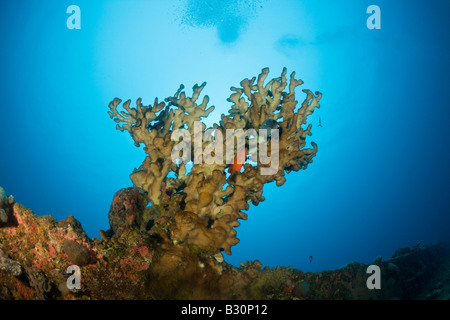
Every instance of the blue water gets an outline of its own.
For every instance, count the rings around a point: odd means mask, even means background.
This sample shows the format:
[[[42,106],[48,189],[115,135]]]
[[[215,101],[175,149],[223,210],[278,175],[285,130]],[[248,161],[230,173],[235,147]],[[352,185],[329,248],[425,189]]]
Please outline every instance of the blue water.
[[[257,259],[267,266],[290,265],[308,272],[337,268],[353,260],[367,263],[379,255],[388,259],[397,248],[449,239],[450,150],[449,53],[448,17],[450,2],[445,0],[423,1],[293,1],[180,1],[80,1],[17,1],[0,4],[1,123],[0,185],[19,202],[31,208],[38,215],[50,214],[59,220],[74,214],[90,237],[98,237],[98,230],[109,228],[107,216],[114,192],[132,185],[128,175],[143,162],[144,150],[135,147],[129,134],[117,131],[107,112],[109,102],[115,97],[134,100],[141,96],[145,105],[172,95],[182,82],[189,91],[195,83],[208,82],[205,91],[216,110],[207,120],[209,126],[231,107],[226,99],[243,78],[257,76],[263,67],[270,67],[269,78],[278,77],[284,66],[306,82],[302,87],[323,92],[321,107],[309,120],[314,124],[312,137],[307,139],[318,144],[319,152],[306,171],[289,173],[285,186],[278,188],[272,183],[264,187],[265,202],[248,210],[249,217],[237,230],[240,242],[226,260],[236,265],[241,261]],[[377,4],[381,10],[381,30],[369,30],[366,25],[368,5]],[[81,8],[81,29],[68,30],[66,8],[74,3]],[[304,98],[299,88],[296,97]],[[320,115],[323,127],[317,127]]]

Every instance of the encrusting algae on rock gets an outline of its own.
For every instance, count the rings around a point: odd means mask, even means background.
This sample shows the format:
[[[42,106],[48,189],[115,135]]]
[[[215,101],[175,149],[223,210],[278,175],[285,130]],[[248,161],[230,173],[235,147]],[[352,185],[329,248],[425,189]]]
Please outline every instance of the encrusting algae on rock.
[[[305,148],[307,135],[311,135],[311,125],[306,126],[308,117],[319,105],[322,93],[303,90],[306,96],[300,106],[296,100],[295,89],[304,82],[295,78],[294,72],[287,78],[287,70],[283,69],[281,76],[265,82],[270,69],[264,68],[258,77],[242,80],[239,87],[231,87],[232,93],[228,100],[232,105],[228,115],[222,114],[220,122],[209,129],[201,121],[215,109],[208,106],[209,98],[206,94],[201,102],[197,101],[206,84],[194,85],[192,97],[187,97],[182,84],[173,96],[146,106],[138,99],[135,107],[130,107],[130,100],[122,103],[123,111],[118,110],[122,100],[115,98],[109,105],[109,115],[117,124],[117,130],[129,132],[137,147],[143,144],[146,157],[141,166],[130,175],[134,187],[120,190],[114,196],[109,215],[111,230],[100,231],[101,239],[89,239],[83,231],[79,222],[74,217],[58,222],[50,216],[38,217],[27,208],[8,200],[2,189],[0,230],[1,248],[11,261],[15,261],[24,271],[21,276],[1,273],[0,278],[9,298],[42,299],[159,299],[163,298],[180,299],[237,299],[268,298],[265,285],[257,279],[264,273],[285,295],[286,271],[265,273],[258,261],[236,268],[223,261],[222,252],[231,255],[231,248],[239,242],[234,228],[239,226],[239,219],[246,220],[250,202],[256,205],[265,200],[262,194],[265,183],[275,182],[278,187],[284,184],[286,173],[306,168],[317,153],[317,146],[313,141],[310,148]],[[78,290],[65,290],[64,284],[68,277],[66,270],[72,264],[79,264],[81,269],[82,288]],[[251,161],[244,164],[242,170],[226,170],[244,146]],[[193,166],[189,171],[185,165],[190,159],[193,154]],[[271,162],[265,161],[261,149],[266,150]],[[233,147],[235,139],[242,142],[241,149]],[[41,278],[39,285],[29,279]],[[270,134],[254,134],[260,129]],[[229,139],[233,140],[230,154]]]

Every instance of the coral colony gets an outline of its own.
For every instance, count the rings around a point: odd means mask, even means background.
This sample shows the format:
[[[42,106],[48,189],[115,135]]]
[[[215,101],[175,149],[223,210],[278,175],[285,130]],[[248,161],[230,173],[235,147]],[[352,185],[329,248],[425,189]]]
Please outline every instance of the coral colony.
[[[280,187],[285,181],[285,172],[304,170],[318,151],[316,144],[312,143],[313,149],[304,149],[306,136],[311,134],[311,125],[303,129],[306,119],[318,105],[322,94],[303,90],[307,96],[300,108],[296,111],[295,88],[304,82],[294,79],[295,71],[291,75],[288,86],[285,68],[280,77],[271,80],[264,86],[269,69],[265,67],[255,83],[256,78],[243,80],[240,88],[231,87],[233,93],[228,100],[233,103],[229,115],[222,115],[220,123],[207,131],[201,119],[208,116],[215,108],[207,106],[209,97],[205,96],[201,104],[195,103],[207,83],[193,86],[193,97],[187,98],[182,84],[173,97],[164,100],[169,104],[154,102],[153,106],[143,106],[138,98],[136,108],[130,108],[130,99],[123,104],[124,112],[116,110],[122,100],[116,98],[109,106],[109,116],[118,123],[116,129],[129,132],[138,147],[142,143],[147,156],[141,166],[130,176],[135,187],[142,191],[143,197],[151,203],[153,212],[150,216],[163,214],[172,220],[166,235],[174,244],[193,245],[218,257],[222,249],[230,256],[231,247],[239,243],[234,228],[239,226],[238,219],[247,219],[247,215],[241,211],[249,208],[248,201],[256,205],[263,200],[263,184],[274,181]],[[225,171],[227,164],[231,164],[235,156],[234,142],[237,138],[237,153],[246,146],[256,165],[245,164],[243,172],[227,177]],[[259,129],[268,118],[277,121],[280,129],[271,130],[271,138],[267,139],[267,129]],[[194,156],[192,169],[187,173],[185,163],[191,160],[191,147]],[[172,209],[168,215],[164,206],[168,205]],[[271,152],[270,156],[265,156],[269,148]],[[164,198],[170,199],[168,204],[164,203]],[[237,162],[244,163],[242,156]],[[214,131],[214,142],[210,139]],[[283,92],[287,86],[290,92]],[[260,130],[260,137],[255,133]]]

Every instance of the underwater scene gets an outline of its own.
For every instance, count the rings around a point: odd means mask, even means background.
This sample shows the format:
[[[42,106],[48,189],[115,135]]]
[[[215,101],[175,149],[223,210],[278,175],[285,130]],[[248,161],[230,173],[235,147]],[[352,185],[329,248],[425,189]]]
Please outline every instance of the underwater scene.
[[[327,0],[70,0],[20,0],[0,3],[1,74],[0,139],[0,300],[296,300],[450,300],[450,96],[450,39],[448,32],[449,1]],[[214,309],[201,309],[198,304],[184,304],[177,313],[213,316]],[[244,309],[226,310],[243,314],[267,314],[264,305],[249,305]]]

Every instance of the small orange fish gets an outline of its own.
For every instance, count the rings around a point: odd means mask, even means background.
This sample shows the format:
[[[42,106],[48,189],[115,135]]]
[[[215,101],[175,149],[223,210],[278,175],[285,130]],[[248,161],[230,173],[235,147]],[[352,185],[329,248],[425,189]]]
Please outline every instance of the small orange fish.
[[[234,171],[239,173],[243,165],[243,163],[237,163],[238,161],[238,157],[242,157],[243,154],[244,161],[244,163],[248,152],[248,148],[246,146],[245,149],[240,150],[236,155],[233,162],[228,169],[228,172],[231,173]]]
[[[312,262],[313,256],[310,256],[309,258],[310,264]]]

